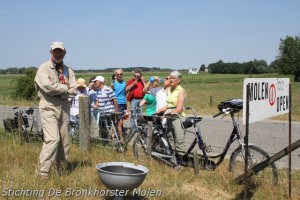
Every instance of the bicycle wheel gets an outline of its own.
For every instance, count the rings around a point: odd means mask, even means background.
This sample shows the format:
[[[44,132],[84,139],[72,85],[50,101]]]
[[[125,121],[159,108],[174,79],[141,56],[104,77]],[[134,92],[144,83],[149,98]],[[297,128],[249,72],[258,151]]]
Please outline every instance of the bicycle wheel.
[[[232,154],[230,160],[229,167],[229,171],[233,172],[234,176],[237,177],[243,174],[244,172],[244,156],[245,154],[240,145]],[[278,181],[278,178],[277,169],[274,163],[264,169],[260,171],[255,176],[251,176],[254,184],[259,184],[263,181],[271,181],[276,185]],[[249,148],[248,161],[248,169],[252,168],[254,166],[270,157],[265,151],[258,147],[252,145],[247,148]]]
[[[38,137],[39,139],[38,140],[42,142],[44,141],[44,135],[43,128],[41,128],[41,129],[38,133]]]
[[[168,155],[169,155],[173,154],[170,152],[172,152],[169,146],[166,138],[162,137],[161,137],[157,135],[155,136],[154,134],[153,139],[152,146],[152,150],[157,152],[160,153]]]
[[[101,140],[103,145],[105,146],[109,144],[109,140],[108,142],[109,137],[109,133],[107,129],[105,128],[99,128],[99,136]]]
[[[126,145],[119,142],[116,142],[116,149],[118,153],[126,153],[127,151],[127,146]]]
[[[17,127],[16,127],[14,119],[10,118],[7,118],[3,119],[4,128],[6,132],[8,132],[12,133],[16,131],[17,129]]]
[[[27,130],[23,128],[20,134],[21,134],[20,137],[20,141],[22,145],[24,142],[28,143],[29,141],[29,134]]]
[[[114,140],[115,147],[118,153],[123,153],[127,152],[127,147],[125,143],[123,144],[121,143],[119,134],[117,133],[115,129],[112,129],[111,134],[114,134],[116,138],[116,140]]]
[[[147,151],[147,134],[142,132],[136,132],[137,136],[134,141],[133,144],[133,149],[134,157],[140,160],[146,160],[147,154],[146,149]]]
[[[70,123],[69,129],[69,133],[68,133],[70,137],[73,144],[79,144],[79,128],[76,124],[72,123],[71,125]],[[42,141],[43,139],[43,133],[41,128],[41,130],[42,134],[41,132],[40,137],[42,137]]]

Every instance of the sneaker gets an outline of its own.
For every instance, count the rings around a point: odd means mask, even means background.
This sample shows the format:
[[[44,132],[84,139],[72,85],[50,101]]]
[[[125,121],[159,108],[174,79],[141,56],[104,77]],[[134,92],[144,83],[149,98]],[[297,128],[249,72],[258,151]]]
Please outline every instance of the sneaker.
[[[180,171],[184,169],[183,166],[179,165],[178,165],[173,168],[177,171]]]
[[[48,180],[49,178],[49,176],[47,175],[40,175],[37,177],[41,180]]]

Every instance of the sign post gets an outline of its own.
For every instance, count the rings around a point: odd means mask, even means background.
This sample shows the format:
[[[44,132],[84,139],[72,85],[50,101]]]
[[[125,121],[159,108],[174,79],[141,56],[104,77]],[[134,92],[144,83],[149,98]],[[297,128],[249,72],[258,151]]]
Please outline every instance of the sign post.
[[[243,90],[243,124],[246,125],[246,130],[245,143],[246,149],[245,158],[244,181],[244,199],[247,199],[247,175],[248,145],[249,123],[253,123],[269,118],[284,114],[289,113],[289,200],[291,197],[291,91],[290,82],[289,78],[246,78],[243,85],[244,89]]]

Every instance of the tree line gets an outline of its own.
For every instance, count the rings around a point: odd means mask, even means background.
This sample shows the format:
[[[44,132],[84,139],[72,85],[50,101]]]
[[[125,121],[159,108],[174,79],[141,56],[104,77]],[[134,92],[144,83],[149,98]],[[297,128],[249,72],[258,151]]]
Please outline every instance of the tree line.
[[[300,82],[300,36],[286,36],[286,38],[281,38],[279,46],[279,53],[276,58],[269,66],[265,60],[254,60],[249,62],[239,63],[233,62],[235,63],[224,63],[221,59],[217,62],[208,65],[208,71],[211,73],[249,74],[273,73],[275,72],[283,74],[294,74],[294,82]]]
[[[271,66],[269,66],[265,60],[257,60],[241,63],[234,62],[232,63],[225,63],[221,60],[217,61],[219,62],[213,63],[208,65],[208,72],[211,73],[231,74],[255,74],[272,73],[277,72],[275,68]]]

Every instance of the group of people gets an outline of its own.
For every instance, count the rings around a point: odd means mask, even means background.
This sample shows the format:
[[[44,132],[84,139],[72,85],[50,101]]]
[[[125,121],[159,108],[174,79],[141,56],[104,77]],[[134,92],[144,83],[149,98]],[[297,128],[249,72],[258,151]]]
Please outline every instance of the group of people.
[[[180,85],[182,78],[180,72],[174,71],[163,79],[156,76],[150,78],[147,84],[139,69],[134,70],[134,77],[126,83],[122,77],[123,73],[123,69],[116,69],[110,86],[106,86],[104,77],[100,76],[92,77],[88,86],[85,84],[85,80],[81,78],[75,79],[75,75],[72,69],[65,65],[63,61],[66,51],[64,43],[60,42],[53,42],[50,49],[51,59],[40,66],[35,77],[35,84],[36,90],[40,99],[39,107],[41,115],[41,121],[44,133],[44,141],[39,158],[39,167],[38,174],[41,179],[48,179],[51,166],[55,162],[58,172],[63,171],[66,167],[66,163],[69,153],[68,128],[69,120],[74,121],[78,121],[79,107],[79,97],[84,95],[90,97],[90,107],[91,119],[99,123],[101,113],[121,112],[127,110],[127,101],[130,105],[130,111],[135,112],[140,112],[138,108],[146,104],[145,112],[148,117],[156,113],[167,112],[183,117],[185,116],[183,109],[184,100],[186,96],[186,92]],[[182,128],[179,117],[166,120],[166,126],[173,127],[168,130],[173,134],[175,152],[184,151],[185,130]],[[117,117],[118,131],[121,141],[124,141],[123,130],[124,116],[120,114],[115,116]],[[130,127],[132,132],[136,129],[134,119],[135,114],[133,113],[130,118]],[[151,132],[151,120],[148,124],[148,136],[151,142]],[[163,87],[158,86],[163,81]]]

